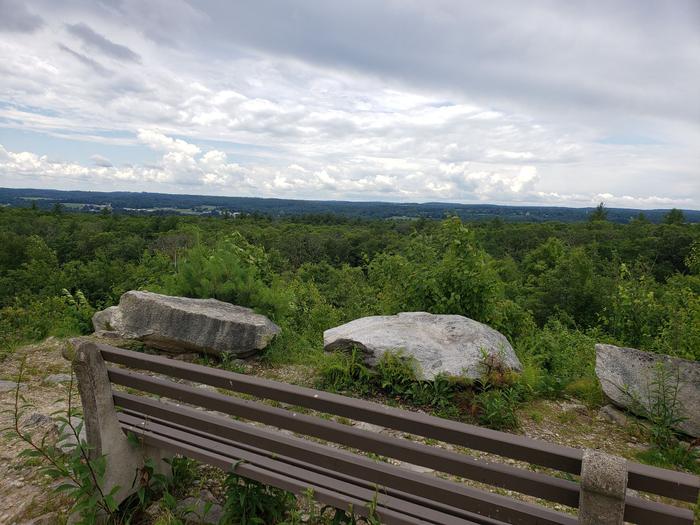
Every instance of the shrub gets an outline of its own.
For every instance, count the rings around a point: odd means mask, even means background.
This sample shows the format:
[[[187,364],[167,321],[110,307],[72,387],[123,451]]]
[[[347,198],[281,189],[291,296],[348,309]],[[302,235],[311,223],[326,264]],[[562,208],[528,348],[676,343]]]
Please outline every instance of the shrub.
[[[25,305],[10,306],[0,309],[0,349],[4,351],[5,356],[16,346],[23,343],[40,340],[50,335],[63,337],[88,333],[92,330],[91,317],[95,311],[80,291],[70,294],[65,288],[61,296],[50,297],[33,301]],[[0,361],[4,354],[0,351]]]
[[[543,329],[535,331],[532,335],[519,339],[515,346],[527,372],[525,380],[531,394],[552,397],[560,395],[569,384],[583,378],[595,383],[595,343],[599,335],[593,332],[587,333],[568,328],[559,321],[551,319]]]
[[[271,272],[265,251],[259,247],[250,244],[237,233],[220,241],[212,248],[199,244],[188,250],[183,257],[175,274],[166,279],[162,291],[168,294],[199,298],[214,298],[235,304],[251,307],[277,320],[283,318],[288,310],[290,298],[279,281]]]

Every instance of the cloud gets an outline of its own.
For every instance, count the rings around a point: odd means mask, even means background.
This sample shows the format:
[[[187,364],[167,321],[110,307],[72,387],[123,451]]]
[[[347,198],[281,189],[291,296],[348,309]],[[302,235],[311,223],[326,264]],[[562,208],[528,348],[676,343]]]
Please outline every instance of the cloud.
[[[13,0],[0,0],[0,32],[9,32],[30,33],[35,31],[44,25],[44,21],[40,16],[30,12],[24,2]]]
[[[136,53],[124,45],[117,44],[96,32],[86,24],[81,23],[75,24],[66,24],[67,30],[74,36],[81,40],[86,47],[99,51],[106,55],[119,60],[137,62],[141,62],[141,57]]]
[[[90,68],[96,73],[100,75],[105,77],[110,76],[114,73],[94,60],[82,54],[77,52],[62,44],[58,44],[58,48],[62,51],[67,53],[75,58],[80,62],[86,66]]]
[[[0,127],[9,132],[32,132],[30,147],[7,141],[6,148],[41,159],[48,151],[59,160],[37,161],[45,184],[79,187],[93,180],[112,188],[318,198],[515,203],[594,203],[600,194],[609,194],[622,203],[689,202],[700,209],[700,101],[692,90],[700,81],[700,11],[696,2],[677,0],[671,8],[625,0],[601,7],[545,1],[531,4],[505,0],[499,8],[477,1],[437,0],[427,8],[422,2],[360,1],[343,4],[316,1],[239,3],[123,0],[117,3],[77,3],[62,0],[40,4],[44,25],[31,34],[0,35]],[[108,152],[115,147],[129,167],[59,162],[65,140],[76,150]],[[7,162],[0,184],[28,184],[27,170],[10,171]]]
[[[98,154],[95,154],[90,157],[94,164],[97,166],[105,168],[113,167],[113,165],[109,159],[103,156]]]
[[[176,153],[192,157],[200,152],[200,148],[181,139],[174,139],[163,134],[156,130],[142,129],[138,131],[138,139],[145,144],[158,151],[165,151],[169,153]]]
[[[357,200],[371,198],[378,200],[492,202],[496,199],[513,204],[550,204],[588,206],[604,201],[611,206],[638,207],[689,207],[693,199],[645,195],[617,195],[609,193],[584,193],[564,194],[537,190],[538,176],[536,167],[528,165],[496,170],[468,163],[419,163],[410,173],[402,175],[391,162],[382,166],[381,162],[367,168],[367,172],[358,174],[352,166],[309,162],[305,165],[293,164],[277,167],[261,164],[244,165],[231,161],[226,153],[213,149],[204,152],[197,146],[152,130],[141,130],[138,138],[163,155],[155,163],[116,166],[100,155],[92,155],[93,166],[57,161],[29,152],[11,152],[0,145],[0,177],[10,179],[23,186],[44,186],[61,187],[67,183],[79,183],[81,188],[103,189],[105,185],[125,184],[124,189],[136,191],[155,183],[161,191],[198,192],[206,194],[229,194],[253,196],[342,199]]]

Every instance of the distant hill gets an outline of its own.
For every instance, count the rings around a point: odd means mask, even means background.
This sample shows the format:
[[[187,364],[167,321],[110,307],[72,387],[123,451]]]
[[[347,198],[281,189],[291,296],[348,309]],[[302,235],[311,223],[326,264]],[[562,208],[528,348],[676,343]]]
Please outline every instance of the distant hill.
[[[0,205],[18,207],[29,207],[33,203],[41,209],[51,209],[58,203],[70,210],[88,212],[98,212],[107,206],[115,213],[138,214],[155,214],[218,215],[234,213],[252,214],[256,213],[278,218],[305,215],[337,215],[350,218],[385,219],[442,218],[448,215],[456,215],[467,221],[500,219],[515,222],[541,222],[548,221],[571,222],[585,221],[593,208],[578,208],[547,206],[508,206],[481,204],[362,202],[339,201],[300,200],[268,198],[207,196],[136,192],[103,192],[0,188]],[[625,223],[642,213],[650,222],[660,222],[668,209],[644,210],[621,208],[608,208],[608,217],[611,221]],[[683,210],[688,222],[700,222],[700,210]]]

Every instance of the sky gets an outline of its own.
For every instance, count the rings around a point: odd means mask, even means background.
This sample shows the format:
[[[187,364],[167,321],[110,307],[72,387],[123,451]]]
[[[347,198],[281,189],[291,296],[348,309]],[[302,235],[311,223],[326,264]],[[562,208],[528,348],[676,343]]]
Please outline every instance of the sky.
[[[694,0],[527,1],[515,0],[295,0],[216,1],[152,0],[0,0],[0,186],[320,199],[590,206],[602,201],[611,207],[700,209],[700,1]]]

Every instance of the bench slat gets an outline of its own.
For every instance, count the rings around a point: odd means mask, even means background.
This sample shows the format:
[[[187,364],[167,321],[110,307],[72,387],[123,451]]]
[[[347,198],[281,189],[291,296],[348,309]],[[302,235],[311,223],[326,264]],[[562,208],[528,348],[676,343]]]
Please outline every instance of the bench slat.
[[[284,450],[277,452],[267,449],[257,448],[268,444],[267,438],[261,438],[256,435],[255,446],[246,441],[233,440],[224,438],[219,435],[204,432],[199,428],[194,428],[158,418],[131,410],[123,410],[117,415],[121,423],[128,423],[140,428],[144,427],[144,420],[148,421],[145,426],[152,427],[151,423],[170,429],[175,429],[206,438],[218,447],[218,443],[236,447],[286,463],[309,470],[375,491],[377,486],[382,486],[382,493],[415,503],[425,508],[434,509],[447,514],[482,525],[507,525],[502,522],[410,493],[402,492],[384,484],[387,480],[381,479],[373,480],[371,475],[366,476],[367,470],[346,471],[343,463],[338,463],[336,458],[327,455],[321,456],[323,464],[337,468],[343,465],[343,472],[326,468],[314,462],[318,455],[310,455],[311,462],[303,461],[283,454]],[[330,451],[338,450],[297,438],[289,438],[306,447],[315,447],[326,448]],[[341,451],[346,456],[356,462],[367,462],[368,458]],[[263,430],[268,437],[275,434],[272,430]],[[246,424],[239,424],[244,427],[251,428]]]
[[[352,427],[331,421],[301,414],[263,404],[176,383],[124,370],[108,368],[109,378],[113,383],[135,388],[206,408],[305,434],[366,451],[372,452],[444,472],[516,491],[574,507],[579,505],[579,485],[573,482],[511,466],[475,459],[465,455],[407,440],[392,437]]]
[[[351,506],[358,513],[366,516],[368,512],[368,502],[323,486],[315,486],[309,482],[266,469],[254,464],[243,461],[236,466],[235,472],[244,477],[300,495],[310,488],[314,490],[314,499],[322,503],[331,505],[340,509],[347,509]],[[145,444],[163,449],[169,452],[183,455],[222,469],[228,473],[240,458],[238,454],[229,456],[195,445],[177,440],[173,438],[144,431],[138,427],[125,425],[125,430],[140,435]],[[434,523],[379,506],[377,512],[383,523],[394,525],[435,525]]]
[[[308,441],[303,439],[286,436],[232,420],[168,402],[159,401],[129,394],[114,392],[114,399],[117,406],[169,421],[236,442],[245,442],[253,446],[265,446],[280,454],[313,463],[317,458],[324,467],[336,467],[352,475],[378,484],[438,501],[457,508],[505,521],[521,520],[525,523],[560,524],[572,525],[576,523],[571,516],[510,498],[435,477],[409,471],[399,467]],[[324,455],[331,460],[321,459]]]
[[[473,521],[425,507],[387,493],[382,486],[368,486],[361,480],[351,478],[341,479],[318,470],[311,465],[300,462],[296,464],[290,462],[283,456],[276,455],[272,456],[254,447],[242,447],[236,442],[216,440],[205,435],[195,434],[186,429],[176,428],[169,425],[147,421],[146,425],[138,424],[145,419],[126,414],[119,417],[124,423],[145,432],[162,436],[193,445],[199,448],[234,458],[233,463],[240,460],[301,481],[310,486],[330,488],[336,492],[357,498],[369,502],[376,496],[378,505],[394,511],[438,525],[477,525]]]
[[[105,360],[130,367],[143,369],[230,390],[300,406],[355,419],[450,443],[568,472],[576,475],[580,474],[582,451],[572,448],[413,412],[402,410],[363,400],[315,390],[175,360],[117,348],[102,344],[97,344]],[[694,503],[700,490],[700,477],[629,462],[628,467],[630,488]]]

